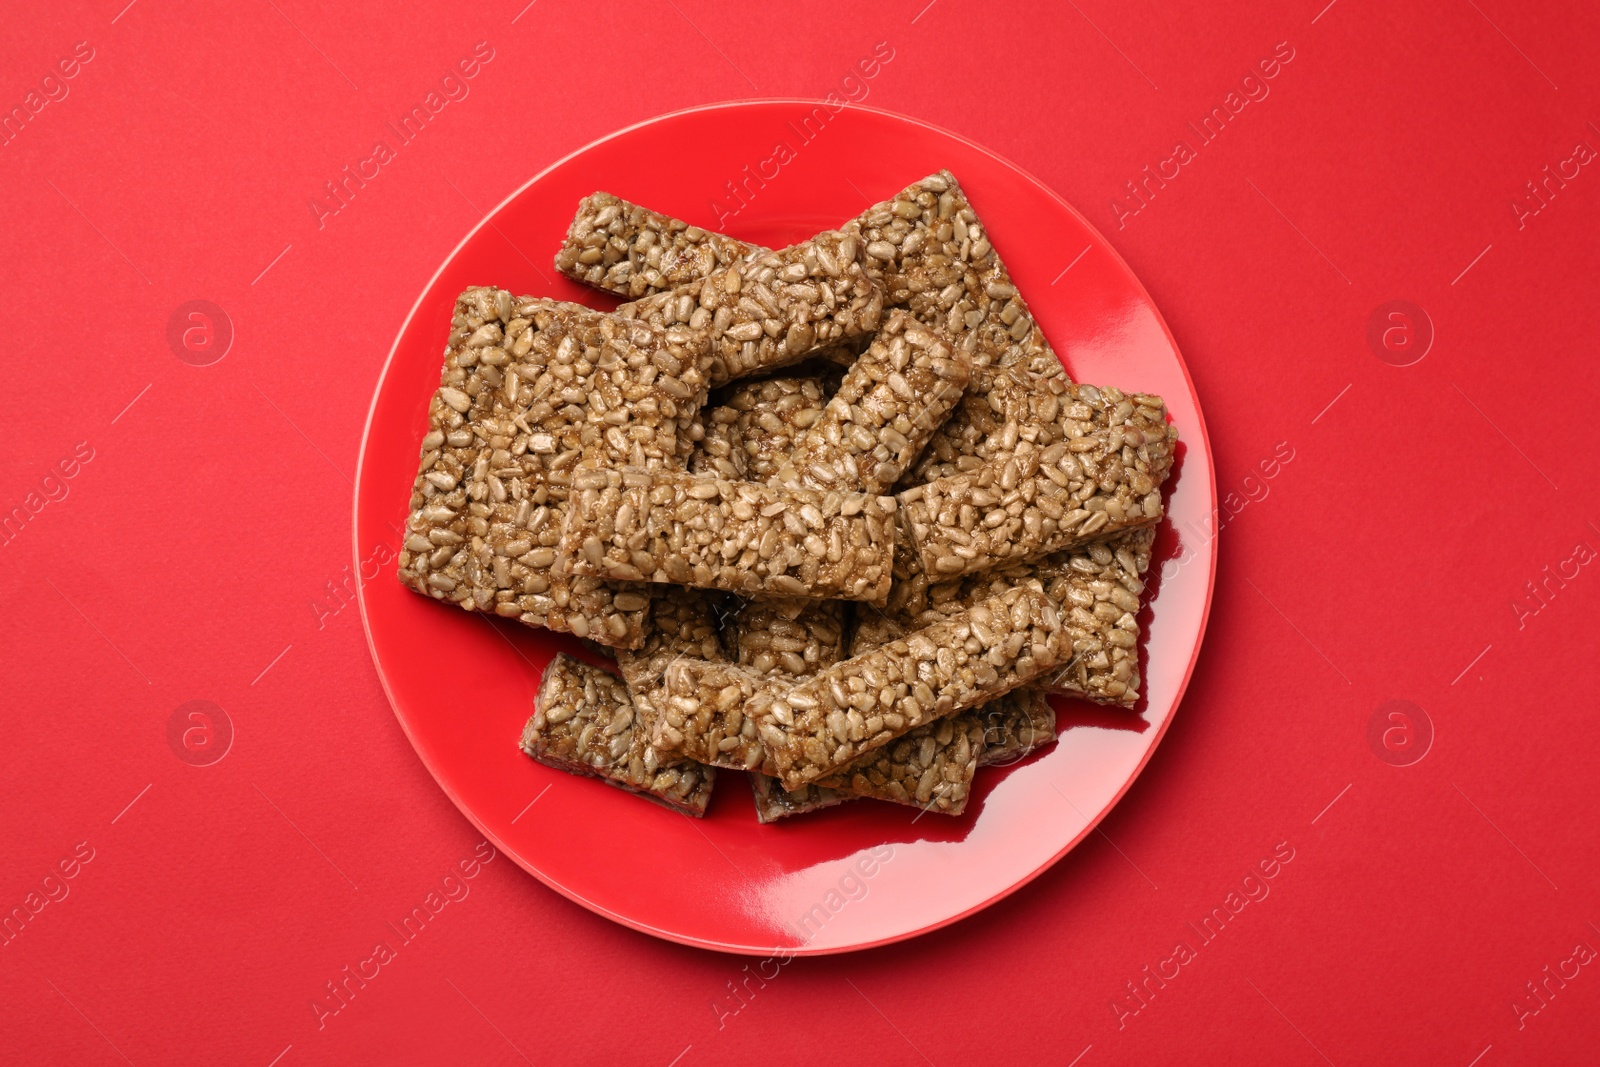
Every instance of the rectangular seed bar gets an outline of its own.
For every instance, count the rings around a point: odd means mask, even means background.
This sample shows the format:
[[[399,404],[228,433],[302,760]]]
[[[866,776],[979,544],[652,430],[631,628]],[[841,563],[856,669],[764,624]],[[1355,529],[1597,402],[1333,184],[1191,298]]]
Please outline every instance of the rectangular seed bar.
[[[754,595],[801,596],[820,599],[880,600],[888,593],[894,544],[894,498],[726,481],[699,475],[626,468],[620,471],[580,471],[575,477],[556,573],[613,580],[663,582]]]
[[[667,668],[657,703],[659,714],[651,735],[651,744],[704,764],[753,771],[763,768],[766,756],[758,731],[757,715],[770,706],[778,692],[794,684],[793,679],[766,679],[736,665],[685,657],[673,660]]]
[[[866,269],[885,286],[885,307],[908,307],[924,324],[944,330],[971,358],[974,366],[1024,365],[1041,372],[1061,367],[987,236],[987,231],[953,175],[947,169],[916,182],[889,199],[868,208],[840,230],[859,233],[866,244]],[[697,227],[599,192],[581,202],[556,268],[569,276],[636,300],[702,278],[766,249]]]
[[[790,790],[813,781],[924,724],[995,699],[1064,661],[1071,652],[1060,614],[1042,592],[1018,587],[958,615],[919,630],[885,646],[843,662],[776,696],[768,706],[750,708],[772,773]]]
[[[648,743],[647,734],[622,679],[563,653],[556,656],[546,668],[535,701],[535,710],[521,737],[521,750],[539,762],[567,772],[598,777],[615,786],[641,794],[688,815],[703,817],[713,786],[715,771],[682,758],[664,757]]]
[[[860,798],[851,793],[809,785],[794,791],[785,790],[776,779],[758,772],[751,772],[749,776],[755,800],[758,821],[765,825],[779,819],[820,810]]]
[[[984,748],[984,721],[977,712],[971,711],[925,724],[892,741],[844,769],[817,780],[815,787],[843,790],[858,796],[918,807],[924,811],[957,816],[963,813],[970,794],[970,787]]]
[[[869,208],[843,229],[860,233],[867,244],[868,263],[882,276],[887,306],[905,306],[924,324],[947,332],[977,367],[1019,365],[1061,368],[990,241],[985,228],[953,174],[946,169],[912,184],[893,198]]]
[[[1141,633],[1138,617],[1145,588],[1143,576],[1149,565],[1155,530],[1145,529],[1049,558],[1036,571],[1046,594],[1062,607],[1073,645],[1072,660],[1040,680],[1042,689],[1129,709],[1137,704],[1141,686],[1137,648]]]
[[[571,474],[581,466],[634,462],[648,466],[671,465],[706,390],[692,355],[670,334],[573,305],[474,287],[458,297],[438,391],[433,396],[399,564],[400,579],[413,590],[470,610],[485,611],[627,648],[642,640],[644,598],[637,591],[588,579],[567,579],[550,574]]]
[[[1138,620],[1155,531],[1146,527],[1025,564],[1013,564],[961,578],[932,583],[924,574],[895,582],[883,609],[862,611],[850,644],[852,656],[963,610],[1012,585],[1025,585],[1042,590],[1062,611],[1073,642],[1073,659],[1037,683],[1045,691],[1088,699],[1098,703],[1130,707],[1138,702],[1140,687],[1137,647],[1141,631]]]
[[[776,475],[780,482],[876,493],[889,492],[960,399],[971,372],[971,359],[899,308],[890,312],[872,343],[846,373],[839,388]]]
[[[686,332],[704,351],[703,369],[712,387],[762,371],[797,363],[816,349],[840,345],[877,330],[882,314],[883,290],[865,271],[861,239],[854,235],[825,231],[808,241],[721,268],[700,280],[620,306],[616,314],[665,329]]]
[[[920,727],[844,771],[793,791],[785,790],[777,779],[753,771],[750,775],[760,823],[766,823],[864,798],[887,800],[955,816],[963,813],[970,789],[967,753],[978,752],[971,769],[1007,765],[1056,740],[1055,713],[1042,693],[1029,689],[1019,689],[971,711]],[[917,749],[900,759],[899,748],[914,743]],[[851,778],[850,788],[836,788],[847,774]],[[948,723],[950,737],[942,736]],[[924,737],[932,739],[933,752]]]
[[[925,574],[942,578],[978,572],[1010,562],[1025,562],[1129,529],[1154,525],[1164,514],[1159,488],[1170,469],[1175,430],[1166,424],[1163,401],[1146,393],[1126,397],[1119,390],[1069,385],[1061,418],[1041,426],[1057,439],[993,459],[974,471],[949,476],[900,493],[901,521]]]
[[[631,300],[701,279],[717,270],[766,250],[640,207],[603,191],[582,199],[565,241],[555,258],[556,270],[570,278]]]

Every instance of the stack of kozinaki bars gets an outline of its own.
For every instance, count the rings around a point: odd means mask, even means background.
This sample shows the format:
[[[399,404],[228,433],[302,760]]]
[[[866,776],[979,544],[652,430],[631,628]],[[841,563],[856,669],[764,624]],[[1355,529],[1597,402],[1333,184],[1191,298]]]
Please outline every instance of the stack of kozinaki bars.
[[[762,822],[867,796],[955,816],[963,811],[978,767],[1012,761],[1057,736],[1049,692],[1131,708],[1139,698],[1138,639],[1143,582],[1176,437],[1160,397],[1071,382],[1039,329],[953,175],[941,171],[834,230],[778,251],[763,249],[597,193],[582,202],[555,264],[564,275],[629,299],[614,314],[484,287],[460,295],[415,483],[399,571],[408,587],[438,600],[584,638],[615,658],[615,672],[560,654],[548,666],[520,746],[538,761],[630,789],[691,815],[704,814],[718,767],[749,772]]]

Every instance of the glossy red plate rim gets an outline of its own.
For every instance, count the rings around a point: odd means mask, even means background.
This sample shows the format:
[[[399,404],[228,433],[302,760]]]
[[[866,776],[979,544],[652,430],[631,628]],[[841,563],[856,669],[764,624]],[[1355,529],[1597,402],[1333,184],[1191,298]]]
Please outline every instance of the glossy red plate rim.
[[[946,927],[1010,896],[1051,868],[1093,831],[1140,777],[1165,735],[1181,703],[1203,646],[1216,582],[1217,540],[1214,536],[1207,541],[1206,587],[1190,660],[1173,695],[1171,710],[1163,717],[1137,766],[1099,813],[1089,819],[1083,829],[1035,869],[984,900],[921,927],[850,945],[782,947],[745,946],[720,943],[655,927],[601,905],[544,873],[498,836],[465,804],[430,760],[403,715],[374,642],[365,593],[365,580],[357,579],[357,598],[368,649],[387,701],[414,751],[451,802],[495,847],[544,884],[592,912],[640,932],[688,946],[749,955],[780,954],[786,956],[827,955],[863,950],[903,941]],[[415,315],[438,279],[467,244],[507,206],[550,173],[600,145],[645,127],[702,112],[777,105],[825,106],[822,100],[781,97],[718,102],[677,110],[626,126],[588,143],[553,162],[507,195],[466,233],[430,276],[401,324],[380,371],[364,425],[352,493],[352,552],[358,577],[362,559],[359,512],[369,437],[390,368]],[[1102,233],[1070,203],[1025,168],[962,135],[932,123],[886,109],[848,103],[845,109],[873,113],[948,137],[1016,172],[1075,217],[1095,238],[1151,308],[1169,344],[1193,401],[1200,447],[1210,473],[1210,512],[1214,515],[1217,505],[1214,463],[1202,409],[1188,367],[1164,317],[1142,282]]]

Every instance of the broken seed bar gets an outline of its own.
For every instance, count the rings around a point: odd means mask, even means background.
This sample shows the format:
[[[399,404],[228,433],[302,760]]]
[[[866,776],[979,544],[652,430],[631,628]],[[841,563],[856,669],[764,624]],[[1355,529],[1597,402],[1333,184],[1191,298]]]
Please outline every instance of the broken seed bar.
[[[1048,429],[1062,431],[1060,438],[1044,447],[1029,447],[992,460],[973,471],[939,479],[899,494],[902,525],[925,573],[940,578],[978,572],[1010,562],[1023,562],[1129,529],[1154,525],[1164,514],[1159,488],[1170,469],[1175,431],[1166,424],[1161,400],[1143,393],[1126,398],[1119,390],[1068,385],[1066,413]]]
[[[582,199],[562,247],[555,257],[556,270],[572,279],[632,299],[692,282],[766,249],[696,227],[630,203],[603,191]]]
[[[773,772],[789,790],[813,781],[925,723],[995,699],[1064,661],[1071,651],[1059,611],[1040,591],[1016,587],[965,612],[914,632],[883,647],[842,662],[776,696],[768,706],[747,709],[757,720],[757,731]]]
[[[703,279],[620,306],[616,314],[690,337],[704,349],[704,372],[712,387],[761,371],[796,363],[813,351],[858,338],[877,329],[883,309],[883,289],[864,271],[862,245],[857,236],[827,231],[805,242],[720,269]]]
[[[890,491],[961,397],[971,372],[970,358],[899,308],[890,312],[872,343],[848,370],[841,385],[775,477],[782,483],[880,493]]]
[[[604,670],[559,653],[545,669],[535,701],[535,710],[521,737],[521,750],[539,762],[572,773],[595,776],[624,789],[644,795],[678,811],[697,817],[704,815],[714,782],[714,770],[680,758],[664,757],[646,741],[648,732],[622,680]]]
[[[758,675],[798,676],[815,673],[843,659],[846,604],[839,601],[821,601],[784,597],[760,597],[745,602],[734,615],[731,628],[734,661]]]
[[[754,796],[758,821],[764,825],[789,816],[820,810],[860,798],[851,793],[809,785],[794,791],[785,790],[776,779],[758,772],[751,772],[749,776]]]
[[[921,808],[926,811],[957,816],[964,812],[974,774],[984,749],[984,721],[978,713],[971,711],[925,724],[892,741],[839,772],[820,778],[815,787],[844,790],[853,794]]]
[[[849,600],[881,600],[889,590],[894,539],[894,498],[726,481],[699,475],[625,468],[621,471],[580,471],[575,477],[555,572],[620,581],[652,581],[719,589],[751,596],[761,594]]]
[[[1037,749],[1055,742],[1057,738],[1055,711],[1043,693],[1031,688],[1020,688],[975,710],[982,722],[984,742],[983,750],[978,762],[979,767],[1011,764]]]
[[[758,731],[756,717],[770,705],[779,691],[793,684],[791,679],[767,680],[733,664],[685,658],[674,659],[666,669],[651,738],[651,744],[705,764],[733,769],[756,770],[764,767],[766,756]]]

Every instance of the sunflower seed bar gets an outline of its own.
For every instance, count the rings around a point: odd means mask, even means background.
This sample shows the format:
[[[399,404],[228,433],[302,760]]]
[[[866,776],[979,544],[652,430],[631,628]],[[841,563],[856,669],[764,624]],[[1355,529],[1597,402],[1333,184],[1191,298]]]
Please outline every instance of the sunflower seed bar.
[[[812,782],[925,723],[995,699],[1064,661],[1070,650],[1059,612],[1041,592],[1017,587],[966,612],[916,631],[883,647],[842,662],[778,695],[767,707],[751,708],[771,771],[789,789]]]
[[[632,299],[699,280],[717,270],[766,250],[646,209],[604,192],[597,192],[581,200],[564,244],[555,257],[556,270],[572,279]]]
[[[879,493],[890,491],[958,401],[971,373],[970,358],[899,308],[890,312],[872,343],[846,373],[838,391],[800,441],[776,476],[780,482]]]
[[[975,710],[982,723],[984,744],[977,766],[1004,766],[1015,762],[1033,751],[1055,742],[1057,738],[1056,720],[1054,711],[1045,695],[1036,689],[1020,688]]]
[[[698,817],[704,814],[714,783],[715,770],[680,758],[664,757],[647,742],[647,732],[623,682],[610,673],[560,653],[547,665],[535,701],[535,710],[521,737],[521,750],[539,762],[572,773],[598,777],[621,788],[644,795],[678,811]]]
[[[614,645],[631,646],[642,640],[644,598],[639,592],[589,579],[573,580],[550,574],[571,474],[581,466],[634,462],[649,466],[672,463],[705,390],[692,354],[666,333],[573,305],[513,295],[503,290],[474,287],[458,297],[438,391],[433,396],[399,564],[400,580],[424,595]]]
[[[1047,559],[1037,572],[1047,594],[1061,606],[1073,644],[1072,660],[1040,681],[1044,689],[1105,704],[1132,707],[1139,701],[1141,682],[1137,648],[1141,632],[1138,620],[1145,588],[1143,576],[1149,565],[1155,530],[1144,529]]]
[[[817,377],[779,377],[740,383],[731,389],[725,406],[736,414],[730,434],[733,448],[739,453],[748,480],[771,482],[821,415],[827,402],[823,380]]]
[[[888,306],[907,306],[918,319],[949,334],[977,367],[1036,362],[1042,354],[1059,366],[991,243],[986,230],[953,175],[946,169],[913,184],[890,200],[873,206],[843,228],[860,233],[867,244],[868,263],[882,276]]]
[[[1137,648],[1141,631],[1138,621],[1144,585],[1142,577],[1150,562],[1155,530],[1146,527],[1025,564],[1016,564],[937,583],[920,574],[894,583],[883,609],[862,611],[851,640],[852,656],[964,610],[1009,586],[1024,585],[1043,591],[1061,610],[1073,644],[1072,660],[1035,683],[1043,691],[1089,699],[1098,703],[1132,707],[1137,703],[1140,689]]]
[[[650,720],[654,718],[654,700],[667,668],[674,659],[684,657],[721,662],[723,655],[713,612],[704,592],[675,586],[657,585],[650,587],[649,618],[643,645],[635,650],[617,650],[616,661],[636,705],[650,705]]]
[[[840,601],[820,601],[787,597],[760,597],[746,601],[737,611],[730,626],[732,649],[736,663],[758,675],[798,676],[812,674],[843,659],[846,604]]]
[[[580,471],[576,476],[555,572],[620,581],[662,582],[741,593],[852,600],[880,600],[888,593],[894,540],[894,498],[728,481],[694,474],[625,468],[620,471]]]
[[[1041,441],[989,461],[974,471],[948,476],[900,493],[901,521],[925,573],[942,578],[983,571],[1010,562],[1023,562],[1133,528],[1154,525],[1164,514],[1159,488],[1170,469],[1175,431],[1166,424],[1163,404],[1158,397],[1068,384],[1059,419],[1040,423]]]
[[[1056,739],[1054,713],[1044,695],[1034,690],[1020,689],[971,711],[922,726],[866,757],[848,769],[792,791],[785,790],[777,779],[753,771],[750,775],[760,823],[866,798],[887,800],[953,816],[963,814],[975,769],[1007,765]]]
[[[860,798],[849,792],[808,785],[794,791],[785,790],[776,779],[758,772],[751,772],[749,776],[755,800],[758,821],[764,825],[786,817],[820,810]]]
[[[1022,386],[1015,375],[992,368],[975,368],[967,389],[947,419],[939,426],[898,488],[902,490],[942,477],[974,470],[996,455],[1007,423],[1006,412],[1019,408]]]
[[[987,231],[952,174],[947,169],[916,182],[889,200],[874,205],[840,229],[860,234],[866,245],[866,270],[885,287],[885,306],[907,307],[925,324],[944,330],[977,366],[1024,365],[1038,371],[1060,366],[987,236]],[[583,200],[556,267],[573,278],[631,297],[690,282],[764,249],[657,214],[604,193]],[[570,269],[561,257],[590,261]]]
[[[796,363],[816,349],[839,345],[876,330],[883,308],[883,289],[866,274],[860,238],[827,230],[808,241],[721,268],[703,279],[620,306],[617,315],[689,335],[705,349],[704,370],[712,387],[742,377]]]
[[[859,796],[918,807],[926,811],[957,816],[964,811],[984,744],[984,724],[975,712],[966,712],[926,724],[892,741],[839,772],[820,778],[815,784],[819,787],[844,790]]]
[[[659,716],[652,727],[651,743],[664,751],[670,751],[701,763],[733,769],[755,770],[763,768],[766,756],[758,731],[757,716],[769,707],[779,692],[794,684],[794,679],[766,679],[734,664],[686,658],[674,659],[667,667],[658,701]]]

